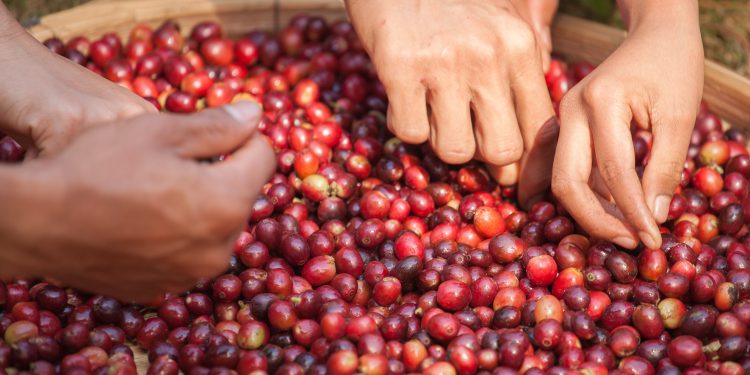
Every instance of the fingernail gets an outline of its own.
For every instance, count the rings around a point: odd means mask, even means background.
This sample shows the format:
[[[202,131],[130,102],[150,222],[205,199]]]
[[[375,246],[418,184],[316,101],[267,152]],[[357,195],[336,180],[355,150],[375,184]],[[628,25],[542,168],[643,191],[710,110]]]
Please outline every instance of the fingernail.
[[[629,237],[621,236],[623,237],[618,237],[613,240],[615,243],[623,247],[631,249],[636,247],[638,243],[635,239]]]
[[[239,101],[239,102],[224,106],[223,109],[233,118],[244,125],[255,125],[255,122],[260,118],[261,110],[257,104],[249,101]]]
[[[653,214],[657,222],[662,223],[666,221],[669,212],[669,208],[671,203],[671,197],[667,195],[658,195],[654,201],[654,210]]]

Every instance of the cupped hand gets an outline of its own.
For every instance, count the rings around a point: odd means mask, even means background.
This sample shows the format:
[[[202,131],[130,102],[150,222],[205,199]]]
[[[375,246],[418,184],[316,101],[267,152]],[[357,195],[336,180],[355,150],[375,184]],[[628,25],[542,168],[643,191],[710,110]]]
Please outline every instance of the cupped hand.
[[[48,213],[44,217],[40,233],[19,233],[26,242],[20,247],[35,250],[26,254],[30,261],[17,260],[27,275],[50,277],[72,287],[113,296],[126,301],[144,302],[162,292],[188,290],[199,278],[215,276],[226,269],[237,235],[244,229],[255,197],[275,168],[275,156],[263,136],[254,132],[261,112],[256,105],[246,102],[219,109],[211,109],[192,115],[148,114],[87,129],[58,154],[24,163],[24,167],[46,186]],[[216,163],[198,161],[232,152],[229,159]]]
[[[676,19],[667,23],[658,12],[645,11],[631,14],[631,33],[617,50],[563,98],[560,109],[561,129],[554,165],[552,190],[580,225],[593,236],[611,240],[624,247],[633,248],[641,241],[651,249],[662,245],[658,225],[666,220],[672,195],[679,182],[703,88],[703,53],[697,19],[697,7],[685,1],[671,11]],[[636,173],[630,123],[652,130],[653,142],[650,157],[641,181]],[[600,177],[603,184],[589,183]]]
[[[86,127],[157,110],[151,104],[129,91],[48,50],[22,30],[12,37],[2,38],[2,50],[3,68],[0,72],[0,129],[15,138],[26,148],[28,157],[51,154],[59,151],[72,140],[75,135]]]
[[[557,132],[553,107],[544,81],[541,55],[533,29],[521,14],[529,11],[524,8],[520,13],[511,0],[415,1],[404,2],[349,0],[347,8],[355,28],[385,87],[389,100],[388,127],[396,136],[409,143],[429,142],[437,155],[446,162],[457,164],[476,158],[489,164],[491,172],[498,172],[500,167],[521,161],[519,185],[520,199],[525,202],[542,193],[549,185],[551,166]]]

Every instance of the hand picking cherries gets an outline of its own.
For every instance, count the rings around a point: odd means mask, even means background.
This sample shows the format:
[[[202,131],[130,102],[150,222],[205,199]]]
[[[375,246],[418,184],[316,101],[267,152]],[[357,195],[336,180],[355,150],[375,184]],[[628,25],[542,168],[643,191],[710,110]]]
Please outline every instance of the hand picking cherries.
[[[136,374],[132,346],[148,351],[149,374],[474,374],[743,374],[750,370],[748,347],[750,316],[750,200],[748,184],[750,161],[743,132],[723,129],[721,120],[702,104],[680,184],[671,203],[668,220],[662,227],[663,247],[630,251],[584,236],[554,198],[537,203],[527,212],[517,207],[515,186],[497,186],[478,162],[454,167],[441,162],[427,146],[406,145],[386,131],[387,96],[349,23],[301,15],[276,35],[256,30],[236,40],[227,38],[219,24],[205,21],[184,35],[176,23],[168,21],[156,29],[136,25],[126,43],[113,33],[92,41],[80,36],[65,43],[55,38],[44,42],[50,49],[132,90],[166,111],[186,113],[245,99],[261,102],[265,114],[259,128],[278,153],[278,169],[257,199],[226,273],[179,295],[167,295],[150,307],[129,305],[105,296],[92,296],[41,280],[12,280],[0,285],[0,374]],[[554,101],[594,68],[585,62],[570,65],[554,58],[546,77]],[[651,135],[642,129],[632,131],[638,172],[650,158]],[[7,136],[0,140],[0,161],[19,161],[24,154],[20,146]]]

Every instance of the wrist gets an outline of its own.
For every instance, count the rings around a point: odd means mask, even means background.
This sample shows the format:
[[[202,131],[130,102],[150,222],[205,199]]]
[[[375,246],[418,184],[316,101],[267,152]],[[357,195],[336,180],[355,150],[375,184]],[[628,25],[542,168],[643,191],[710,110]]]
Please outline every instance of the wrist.
[[[658,1],[646,0],[617,0],[618,6],[622,15],[625,25],[631,33],[643,27],[651,27],[659,25],[680,26],[689,27],[694,25],[698,30],[698,4],[697,0],[662,0]],[[668,22],[664,16],[669,13]]]
[[[53,170],[44,166],[44,162],[35,161],[16,165],[0,166],[0,198],[0,210],[2,214],[0,218],[0,278],[41,276],[48,267],[43,256],[49,233],[54,230],[54,223],[62,201],[59,186],[59,180],[55,178]]]
[[[557,11],[558,5],[558,0],[521,0],[521,4],[518,6],[523,6],[527,9],[530,18],[535,27],[549,27],[551,24]]]
[[[677,47],[683,57],[703,61],[703,49],[700,31],[698,5],[696,0],[663,0],[659,1],[639,0],[618,0],[624,19],[628,28],[628,40],[638,40],[648,44],[652,48],[657,50],[674,51]],[[669,14],[669,20],[665,21],[664,14]]]

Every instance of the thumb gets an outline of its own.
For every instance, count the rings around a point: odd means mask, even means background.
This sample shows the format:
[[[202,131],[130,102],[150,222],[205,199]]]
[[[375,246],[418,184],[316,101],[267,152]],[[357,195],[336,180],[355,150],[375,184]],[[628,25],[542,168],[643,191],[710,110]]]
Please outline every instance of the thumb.
[[[199,113],[190,115],[166,115],[169,125],[164,127],[164,138],[168,144],[174,148],[176,154],[182,157],[194,159],[212,157],[230,153],[245,144],[256,129],[261,115],[261,110],[258,105],[247,101],[242,101],[219,108],[203,110]]]
[[[486,166],[489,173],[494,180],[501,186],[509,186],[514,185],[518,183],[519,171],[520,167],[518,163],[513,163],[508,165],[502,166],[498,166],[487,164]]]
[[[656,221],[661,224],[667,219],[672,196],[679,183],[689,145],[689,131],[687,137],[680,134],[676,136],[674,129],[654,128],[654,138],[650,157],[643,176],[643,187],[646,201]],[[682,129],[692,130],[692,125],[688,124],[680,124]]]
[[[540,48],[544,72],[548,69],[550,61],[550,55],[552,51],[552,44],[550,26],[556,12],[558,4],[558,0],[527,0],[527,4],[531,26],[536,36],[537,42]]]
[[[543,72],[547,72],[549,68],[551,59],[552,46],[551,35],[551,31],[549,26],[542,26],[541,29],[535,28],[535,32],[537,36],[538,44],[539,44],[542,61]]]

